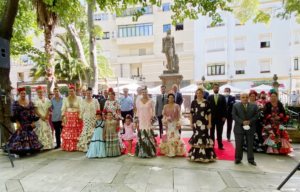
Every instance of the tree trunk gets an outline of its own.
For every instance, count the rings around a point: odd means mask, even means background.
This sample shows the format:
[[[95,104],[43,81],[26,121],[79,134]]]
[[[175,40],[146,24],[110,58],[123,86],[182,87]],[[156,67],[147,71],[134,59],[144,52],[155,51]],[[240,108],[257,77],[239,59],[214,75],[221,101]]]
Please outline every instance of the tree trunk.
[[[96,42],[95,35],[92,30],[94,25],[93,15],[93,11],[92,7],[96,6],[96,4],[95,0],[91,0],[93,1],[89,4],[88,5],[88,19],[89,37],[89,47],[90,55],[89,53],[90,59],[90,65],[93,71],[93,75],[90,82],[90,85],[93,89],[93,93],[96,94],[98,93],[98,72],[97,57]]]
[[[11,96],[11,88],[10,75],[9,77],[10,72],[10,68],[6,69],[7,68],[0,68],[0,83],[1,89],[5,89],[5,97],[0,96],[0,121],[2,121],[9,130],[13,132],[14,131],[14,127],[12,123],[10,121],[9,116],[11,116],[11,105],[12,101]],[[11,40],[13,31],[13,26],[15,19],[18,10],[19,0],[7,0],[6,3],[5,9],[3,15],[1,19],[0,28],[0,37],[4,39]],[[6,137],[8,137],[9,133],[5,130],[4,130]]]
[[[67,28],[73,39],[75,43],[77,52],[78,61],[83,63],[86,69],[84,70],[83,70],[85,78],[85,82],[86,81],[88,86],[90,86],[90,77],[88,71],[88,70],[90,67],[85,57],[85,56],[82,44],[78,34],[75,27],[75,23],[73,20],[71,23],[67,25]]]
[[[48,92],[53,91],[55,84],[55,78],[54,74],[55,70],[54,65],[54,57],[52,43],[52,34],[54,30],[52,29],[56,26],[52,25],[48,25],[44,27],[45,45],[45,52],[50,55],[48,62],[49,62],[51,66],[47,66],[45,67],[47,86],[47,93],[50,93]]]

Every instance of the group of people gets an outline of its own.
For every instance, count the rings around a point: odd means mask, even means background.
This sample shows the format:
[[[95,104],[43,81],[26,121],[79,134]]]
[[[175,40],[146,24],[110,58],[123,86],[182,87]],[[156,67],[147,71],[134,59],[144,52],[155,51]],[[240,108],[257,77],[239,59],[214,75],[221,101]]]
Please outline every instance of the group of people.
[[[79,151],[86,152],[86,158],[119,156],[127,151],[128,156],[147,157],[155,157],[159,146],[160,153],[170,157],[183,156],[187,153],[187,157],[191,161],[206,162],[215,161],[217,157],[214,150],[215,143],[215,131],[217,135],[217,142],[219,150],[224,150],[222,137],[224,124],[227,120],[227,139],[230,143],[233,119],[235,122],[234,131],[236,146],[236,165],[242,160],[243,149],[248,151],[248,162],[255,165],[253,151],[278,154],[279,153],[286,154],[292,152],[292,147],[290,143],[288,134],[283,124],[288,118],[275,90],[271,90],[270,101],[266,99],[266,94],[262,92],[259,100],[256,100],[258,94],[254,91],[242,94],[241,102],[237,103],[234,97],[230,95],[230,88],[226,88],[224,95],[219,94],[219,85],[215,84],[213,88],[214,94],[210,95],[201,86],[197,89],[195,97],[191,104],[190,123],[193,133],[188,143],[192,148],[187,152],[186,145],[181,137],[181,128],[187,120],[182,116],[181,106],[184,98],[178,91],[177,85],[173,85],[172,90],[166,93],[166,86],[161,86],[161,94],[157,95],[156,103],[148,97],[147,86],[138,87],[135,99],[128,95],[128,88],[123,90],[124,94],[118,101],[115,97],[115,93],[113,89],[104,90],[104,96],[94,96],[91,88],[84,90],[82,96],[76,96],[75,86],[69,86],[69,97],[61,98],[58,87],[54,89],[54,97],[44,98],[44,91],[42,87],[37,88],[38,97],[31,102],[26,99],[26,93],[24,88],[18,88],[20,99],[14,102],[12,106],[13,117],[12,121],[16,122],[18,129],[10,136],[9,145],[11,152],[17,154],[29,154],[35,151],[53,149],[53,131],[55,129],[56,147],[66,151]],[[152,127],[153,123],[158,120],[160,141],[158,146]],[[137,138],[135,149],[132,151],[132,141]],[[128,142],[128,150],[122,141]]]

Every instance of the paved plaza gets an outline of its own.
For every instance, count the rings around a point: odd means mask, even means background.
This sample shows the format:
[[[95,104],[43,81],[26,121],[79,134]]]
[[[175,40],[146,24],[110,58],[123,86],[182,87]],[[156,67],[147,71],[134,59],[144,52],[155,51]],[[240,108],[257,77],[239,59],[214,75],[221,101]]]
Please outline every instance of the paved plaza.
[[[207,164],[190,162],[187,159],[178,157],[174,158],[163,157],[159,156],[154,158],[142,159],[125,155],[113,158],[93,159],[89,159],[85,158],[85,153],[79,152],[66,152],[59,150],[46,151],[27,157],[23,157],[14,160],[15,168],[12,168],[7,156],[0,156],[0,191],[17,192],[78,192],[95,192],[99,191],[112,192],[118,191],[123,192],[129,192],[133,191],[142,192],[146,191],[153,192],[159,191],[164,192],[215,192],[219,191],[230,192],[252,192],[276,191],[277,186],[282,182],[287,175],[300,161],[300,144],[294,144],[295,151],[289,156],[285,156],[261,154],[255,154],[255,160],[259,166],[255,167],[247,163],[245,152],[242,164],[235,165],[233,161],[228,161],[220,160],[216,162]],[[300,191],[300,172],[298,171],[281,190],[283,191]],[[185,132],[184,135],[188,136],[192,133]]]

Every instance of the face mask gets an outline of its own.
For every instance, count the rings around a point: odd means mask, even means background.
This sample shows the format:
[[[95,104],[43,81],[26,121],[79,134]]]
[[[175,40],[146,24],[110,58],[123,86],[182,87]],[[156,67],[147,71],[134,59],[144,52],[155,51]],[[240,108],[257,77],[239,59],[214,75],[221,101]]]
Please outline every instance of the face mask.
[[[263,99],[266,99],[266,97],[264,96],[260,97]]]
[[[225,96],[228,96],[230,93],[229,92],[225,92]]]

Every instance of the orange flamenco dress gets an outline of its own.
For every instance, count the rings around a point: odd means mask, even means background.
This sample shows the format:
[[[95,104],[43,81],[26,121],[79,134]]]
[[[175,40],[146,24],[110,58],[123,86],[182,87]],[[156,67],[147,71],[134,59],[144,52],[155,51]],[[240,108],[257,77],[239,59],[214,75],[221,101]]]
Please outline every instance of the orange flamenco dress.
[[[83,124],[81,119],[79,119],[81,108],[82,99],[81,97],[77,97],[72,101],[70,101],[69,97],[63,98],[62,115],[64,115],[63,124],[63,129],[61,134],[62,142],[62,150],[69,151],[77,151],[77,147],[78,139],[81,133],[83,128]]]

